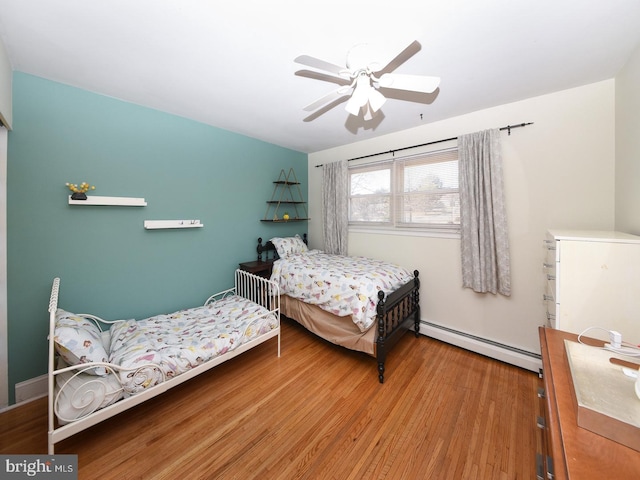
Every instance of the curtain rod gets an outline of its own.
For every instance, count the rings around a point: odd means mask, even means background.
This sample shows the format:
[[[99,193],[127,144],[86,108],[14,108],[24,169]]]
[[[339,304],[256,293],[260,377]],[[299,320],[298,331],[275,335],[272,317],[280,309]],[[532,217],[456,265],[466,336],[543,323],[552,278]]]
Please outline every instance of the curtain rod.
[[[362,156],[349,159],[346,161],[352,161],[371,157],[386,154],[393,154],[396,152],[419,147],[427,146],[440,143],[456,140],[459,137],[450,137],[452,138],[443,139],[420,144],[377,153]],[[508,130],[508,135],[510,135],[512,129],[524,127],[533,124],[533,122],[530,122],[513,125],[508,125],[504,127],[499,128],[500,131]],[[314,166],[317,168],[323,166],[323,164]]]

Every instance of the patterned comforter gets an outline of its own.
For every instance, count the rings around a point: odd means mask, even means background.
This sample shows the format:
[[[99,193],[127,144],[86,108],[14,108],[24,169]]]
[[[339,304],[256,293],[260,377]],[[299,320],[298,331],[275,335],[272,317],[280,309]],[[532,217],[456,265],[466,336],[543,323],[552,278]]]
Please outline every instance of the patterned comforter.
[[[184,310],[168,315],[160,315],[141,320],[125,320],[114,324],[111,328],[110,362],[125,368],[132,368],[155,363],[167,378],[174,377],[210,359],[223,354],[277,327],[278,319],[265,308],[240,296],[232,295],[204,306]],[[128,394],[134,394],[162,381],[164,376],[157,371],[147,368],[137,375],[133,375],[133,370],[121,373],[121,379]]]
[[[368,330],[375,321],[378,290],[388,294],[413,279],[413,274],[404,268],[386,262],[363,257],[353,257],[327,254],[314,249],[309,252],[289,255],[274,262],[271,279],[279,284],[281,293],[319,307],[338,316],[351,316],[354,322],[362,332]]]

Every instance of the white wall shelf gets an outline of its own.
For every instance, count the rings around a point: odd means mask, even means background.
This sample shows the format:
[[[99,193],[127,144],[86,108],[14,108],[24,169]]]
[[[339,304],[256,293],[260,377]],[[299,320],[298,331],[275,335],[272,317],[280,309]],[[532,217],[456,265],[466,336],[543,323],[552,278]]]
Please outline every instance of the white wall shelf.
[[[147,206],[147,203],[144,198],[124,197],[96,196],[92,195],[87,195],[87,200],[73,200],[69,194],[68,199],[69,205],[81,205],[88,206],[86,205],[99,206]]]
[[[144,229],[173,229],[196,228],[201,228],[205,226],[199,221],[201,220],[144,220]]]

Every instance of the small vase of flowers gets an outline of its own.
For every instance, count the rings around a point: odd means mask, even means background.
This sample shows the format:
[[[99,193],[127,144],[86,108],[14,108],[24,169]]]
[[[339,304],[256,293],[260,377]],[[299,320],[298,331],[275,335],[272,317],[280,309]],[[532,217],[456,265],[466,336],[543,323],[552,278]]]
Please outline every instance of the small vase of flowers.
[[[73,200],[86,200],[87,198],[86,193],[90,190],[95,190],[95,186],[90,186],[87,182],[83,182],[78,186],[77,184],[67,183],[65,184],[69,189],[72,193],[71,198]]]

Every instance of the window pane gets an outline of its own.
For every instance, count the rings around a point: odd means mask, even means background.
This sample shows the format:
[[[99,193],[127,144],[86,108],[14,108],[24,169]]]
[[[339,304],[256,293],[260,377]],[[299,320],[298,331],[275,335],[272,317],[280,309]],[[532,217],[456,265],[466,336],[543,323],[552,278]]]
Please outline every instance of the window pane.
[[[407,165],[404,169],[404,184],[403,191],[407,193],[421,191],[432,191],[440,189],[458,189],[458,160],[435,163],[426,163],[415,165]]]
[[[382,170],[375,170],[358,172],[350,174],[350,195],[365,195],[386,193],[390,193],[391,189],[390,174],[390,169],[387,168]]]
[[[442,190],[440,192],[430,193],[404,194],[399,197],[399,215],[398,222],[408,224],[422,224],[455,225],[460,223],[460,212],[459,195],[457,191],[449,192]]]
[[[349,221],[354,225],[372,224],[403,228],[414,227],[441,231],[459,228],[460,215],[458,173],[458,153],[456,148],[396,159],[379,164],[373,164],[351,167],[349,171],[350,190],[349,203]]]
[[[350,201],[350,213],[349,217],[351,222],[382,222],[387,223],[391,221],[390,196],[370,195],[371,196],[352,197]]]

